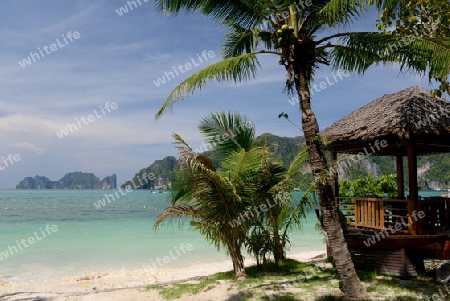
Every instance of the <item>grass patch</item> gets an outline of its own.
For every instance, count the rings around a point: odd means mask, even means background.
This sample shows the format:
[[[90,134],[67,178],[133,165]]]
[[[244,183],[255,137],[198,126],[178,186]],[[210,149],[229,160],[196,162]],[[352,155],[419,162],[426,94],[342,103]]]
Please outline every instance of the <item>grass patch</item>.
[[[160,296],[166,300],[171,300],[179,298],[185,294],[190,295],[194,295],[199,293],[202,291],[206,291],[210,290],[214,288],[217,281],[222,280],[234,280],[234,275],[232,271],[227,272],[222,272],[218,273],[208,276],[208,279],[199,281],[198,283],[182,283],[178,284],[156,285],[147,286],[147,290],[158,289]]]
[[[289,259],[282,262],[278,268],[272,263],[268,263],[265,270],[259,269],[254,265],[246,268],[247,278],[242,281],[235,281],[233,272],[218,273],[211,275],[206,279],[193,283],[187,283],[149,286],[148,289],[156,289],[164,300],[179,299],[187,295],[194,295],[214,289],[220,281],[226,281],[226,289],[231,296],[238,296],[232,292],[238,290],[239,298],[234,300],[260,300],[267,301],[271,300],[292,301],[329,301],[344,300],[342,292],[339,288],[339,278],[336,270],[323,262],[318,264],[305,263]],[[372,300],[397,301],[415,301],[424,300],[423,296],[431,296],[438,293],[439,289],[444,290],[443,286],[434,282],[432,278],[426,274],[407,281],[403,281],[393,276],[382,275],[373,271],[358,271],[358,275],[371,296]]]

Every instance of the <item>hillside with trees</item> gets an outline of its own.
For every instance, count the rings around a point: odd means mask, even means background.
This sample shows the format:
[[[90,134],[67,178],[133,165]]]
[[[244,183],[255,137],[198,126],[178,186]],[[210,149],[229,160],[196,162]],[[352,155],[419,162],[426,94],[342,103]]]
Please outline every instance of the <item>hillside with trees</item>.
[[[160,160],[156,160],[149,166],[140,170],[130,181],[128,181],[121,185],[122,188],[126,188],[128,186],[134,187],[137,189],[170,189],[172,183],[175,179],[175,170],[179,161],[173,156],[169,156]],[[144,181],[141,180],[142,186],[138,180],[148,178],[145,174],[149,175],[154,174],[155,175],[154,180]]]
[[[424,190],[437,189],[445,188],[449,187],[450,173],[450,154],[441,154],[419,157],[418,160],[420,188]],[[143,178],[145,173],[149,174],[154,173],[156,179],[136,188],[139,189],[169,189],[175,178],[175,170],[179,161],[175,157],[169,156],[161,160],[157,160],[149,166],[140,170],[131,180],[124,183],[120,186],[124,188],[128,185],[132,185],[132,181],[139,184],[139,179]],[[284,167],[288,167],[302,148],[304,141],[304,137],[300,136],[294,137],[281,137],[269,133],[265,133],[256,138],[255,143],[261,145],[267,145],[276,158],[282,161]],[[342,177],[351,181],[360,178],[364,178],[371,174],[376,178],[384,175],[395,174],[396,172],[394,157],[371,156],[355,164],[349,172]],[[305,177],[301,178],[297,188],[303,189],[307,189],[312,181],[312,175],[305,170]],[[214,165],[218,166],[218,161],[213,161]],[[409,178],[405,175],[405,182]],[[204,152],[209,155],[210,152]],[[407,175],[407,169],[404,174]]]

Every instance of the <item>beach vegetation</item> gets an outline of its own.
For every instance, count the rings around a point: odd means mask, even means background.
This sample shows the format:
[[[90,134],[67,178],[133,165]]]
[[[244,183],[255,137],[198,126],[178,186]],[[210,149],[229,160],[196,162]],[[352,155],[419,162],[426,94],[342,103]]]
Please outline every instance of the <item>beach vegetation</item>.
[[[166,220],[176,218],[181,222],[187,219],[191,227],[198,231],[219,250],[224,247],[232,260],[236,278],[241,279],[246,277],[243,258],[241,250],[246,236],[246,230],[243,225],[234,225],[234,221],[245,208],[244,202],[238,193],[238,189],[246,175],[256,171],[264,154],[260,149],[256,149],[248,151],[243,150],[232,154],[230,158],[235,164],[225,171],[217,171],[210,158],[203,154],[197,154],[192,149],[180,136],[174,134],[180,157],[179,170],[175,187],[175,193],[172,200],[172,205],[159,216],[154,225],[155,229]]]
[[[235,162],[228,160],[222,160],[243,148],[247,150],[261,148],[266,152],[256,173],[246,178],[243,185],[245,189],[238,190],[241,198],[247,200],[243,203],[249,204],[234,223],[244,223],[247,230],[247,235],[244,244],[248,252],[256,258],[258,264],[266,263],[268,255],[272,255],[276,264],[286,258],[286,252],[290,242],[289,235],[292,230],[301,229],[301,221],[312,204],[311,194],[309,192],[294,200],[290,192],[305,174],[299,172],[297,156],[289,167],[285,168],[282,161],[271,153],[269,145],[255,138],[255,130],[252,122],[238,113],[220,112],[206,117],[201,120],[199,128],[208,143],[215,145],[211,152],[213,157],[219,160],[220,166],[226,169]],[[229,140],[225,143],[215,143],[218,137],[223,137],[225,133],[234,138]],[[302,158],[307,154],[303,151]]]
[[[376,179],[373,175],[369,174],[367,177],[358,179],[351,181],[346,179],[339,181],[339,196],[344,197],[361,197],[372,196],[383,197],[387,196],[389,197],[393,197],[397,196],[397,186],[396,182],[397,176],[394,174],[384,175]]]
[[[311,204],[311,194],[307,193],[295,200],[290,192],[298,175],[298,168],[285,169],[280,161],[276,160],[266,146],[255,145],[254,126],[246,117],[237,113],[222,112],[205,117],[201,121],[199,127],[207,142],[215,146],[211,151],[212,156],[220,161],[217,169],[212,163],[212,159],[204,154],[198,154],[178,135],[174,135],[179,151],[180,161],[172,204],[155,222],[154,229],[167,219],[188,217],[191,227],[198,231],[220,251],[223,246],[232,259],[236,278],[243,280],[246,276],[242,251],[245,246],[247,251],[255,257],[259,265],[261,261],[265,266],[268,256],[272,255],[277,266],[286,257],[290,231],[301,227],[301,222]],[[230,143],[214,143],[215,139],[228,135]]]

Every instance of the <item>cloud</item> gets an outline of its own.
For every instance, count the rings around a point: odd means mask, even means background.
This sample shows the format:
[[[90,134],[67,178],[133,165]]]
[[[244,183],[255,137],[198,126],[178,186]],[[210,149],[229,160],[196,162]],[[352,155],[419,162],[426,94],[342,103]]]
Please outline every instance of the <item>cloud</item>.
[[[42,154],[46,151],[43,149],[38,147],[31,143],[27,142],[19,142],[12,144],[12,146],[17,148],[30,150],[38,154]]]

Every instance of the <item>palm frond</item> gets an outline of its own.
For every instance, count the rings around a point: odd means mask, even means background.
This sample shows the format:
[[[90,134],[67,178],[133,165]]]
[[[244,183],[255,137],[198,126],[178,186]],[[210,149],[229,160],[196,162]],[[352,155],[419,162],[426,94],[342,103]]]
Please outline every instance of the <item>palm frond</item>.
[[[238,56],[247,53],[253,53],[257,42],[257,29],[247,29],[240,26],[236,24],[230,24],[231,31],[225,34],[225,41],[222,47],[222,55],[224,59]]]
[[[165,111],[170,111],[174,103],[194,92],[195,90],[200,89],[208,82],[214,80],[220,82],[226,81],[243,82],[251,79],[255,77],[257,68],[259,67],[259,63],[254,53],[250,53],[236,57],[233,57],[219,62],[209,66],[192,75],[175,88],[167,98],[155,116],[158,120]]]
[[[164,222],[168,219],[177,219],[180,221],[181,216],[182,217],[187,217],[191,219],[202,219],[203,217],[199,212],[189,205],[185,204],[182,204],[178,205],[174,205],[169,207],[160,215],[158,217],[154,224],[153,229],[155,230]]]
[[[221,162],[221,170],[223,175],[227,177],[230,181],[235,183],[240,182],[245,174],[252,173],[256,172],[260,166],[264,156],[267,156],[267,153],[263,152],[261,148],[253,148],[248,151],[242,149],[236,152],[233,152],[226,158]]]
[[[238,204],[242,201],[234,185],[228,178],[224,177],[209,166],[210,160],[207,156],[190,151],[186,149],[180,149],[180,167],[185,176],[180,178],[181,185],[186,191],[182,196],[184,201],[190,201],[190,205],[201,212],[211,220],[224,221],[228,222],[236,217],[235,214],[239,209]]]
[[[315,186],[312,182],[307,190],[291,211],[288,218],[285,221],[285,232],[294,227],[300,228],[302,223],[302,219],[306,218],[307,212],[314,207],[314,203],[313,196],[315,192]]]
[[[391,63],[386,56],[393,52],[406,42],[406,38],[398,39],[389,34],[370,32],[355,32],[353,33],[349,33],[340,37],[340,44],[333,49],[331,53],[334,68],[352,71],[362,74],[372,65],[387,62]]]
[[[217,21],[222,22],[224,21],[242,25],[250,28],[264,20],[265,12],[265,5],[262,5],[261,1],[241,0],[191,0],[187,1],[181,0],[156,0],[156,9],[164,13],[175,14],[182,10],[191,11],[199,11],[203,14]]]
[[[213,146],[212,152],[215,157],[220,158],[224,158],[234,151],[239,151],[240,149],[249,150],[255,138],[255,129],[253,124],[247,117],[243,116],[236,112],[234,113],[229,112],[227,113],[223,112],[217,113],[213,113],[210,115],[201,119],[199,127],[201,133],[206,137],[206,141]]]
[[[179,149],[181,148],[185,148],[190,151],[193,149],[183,140],[181,136],[176,133],[173,133],[172,136],[175,140],[174,144],[178,146],[175,147]]]
[[[292,163],[291,163],[287,172],[281,181],[277,183],[272,187],[271,191],[276,192],[280,191],[280,190],[284,191],[288,191],[299,186],[297,186],[301,176],[302,177],[305,176],[304,168],[309,161],[309,156],[308,151],[305,146],[294,159]]]
[[[446,78],[450,71],[450,47],[447,40],[443,39],[439,40],[424,37],[408,36],[403,36],[391,33],[373,32],[356,32],[343,35],[340,39],[341,45],[335,47],[331,53],[334,63],[336,69],[343,69],[360,73],[364,73],[369,67],[375,64],[399,63],[403,69],[409,69],[421,73],[425,73],[429,69],[429,78],[433,77]]]
[[[340,24],[348,24],[357,17],[358,17],[363,8],[364,0],[331,0],[323,2],[327,3],[316,13],[321,21],[331,27]]]
[[[424,68],[423,64],[419,64],[420,68],[416,68],[414,64],[411,65],[418,71],[424,73],[428,67],[429,69],[429,78],[447,78],[450,72],[450,38],[445,38],[435,39],[424,37],[412,37],[411,48],[404,47],[400,53],[404,58],[405,63],[404,66],[408,63],[413,63],[411,57],[414,58],[414,54],[418,53],[426,58],[428,54],[429,60]]]
[[[292,163],[290,164],[289,169],[287,175],[287,177],[293,178],[297,176],[298,174],[302,172],[303,167],[309,162],[309,158],[308,149],[304,146],[299,153],[294,159]]]

